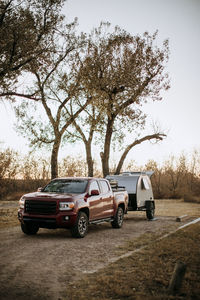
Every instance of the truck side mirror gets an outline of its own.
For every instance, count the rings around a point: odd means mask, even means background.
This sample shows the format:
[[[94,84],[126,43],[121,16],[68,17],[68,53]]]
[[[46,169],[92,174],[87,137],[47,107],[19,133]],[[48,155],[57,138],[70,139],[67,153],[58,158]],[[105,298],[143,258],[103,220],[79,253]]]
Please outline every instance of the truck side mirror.
[[[37,190],[37,192],[41,192],[43,188],[41,187],[40,186]]]
[[[100,195],[99,190],[91,190],[90,194],[91,196],[95,195],[99,195],[99,193]]]

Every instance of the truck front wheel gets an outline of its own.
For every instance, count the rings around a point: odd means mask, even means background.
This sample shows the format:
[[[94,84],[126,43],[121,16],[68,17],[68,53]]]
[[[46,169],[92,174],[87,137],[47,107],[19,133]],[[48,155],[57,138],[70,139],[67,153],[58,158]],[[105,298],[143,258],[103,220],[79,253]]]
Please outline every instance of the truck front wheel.
[[[40,227],[36,224],[32,223],[21,223],[21,228],[24,233],[28,235],[34,235],[38,232],[39,228]]]
[[[116,214],[113,221],[111,223],[112,227],[115,228],[121,228],[123,224],[124,214],[123,208],[122,207],[118,207]]]
[[[88,219],[87,215],[83,212],[82,211],[78,213],[77,219],[75,224],[71,229],[71,233],[73,237],[82,238],[87,234],[88,230]]]

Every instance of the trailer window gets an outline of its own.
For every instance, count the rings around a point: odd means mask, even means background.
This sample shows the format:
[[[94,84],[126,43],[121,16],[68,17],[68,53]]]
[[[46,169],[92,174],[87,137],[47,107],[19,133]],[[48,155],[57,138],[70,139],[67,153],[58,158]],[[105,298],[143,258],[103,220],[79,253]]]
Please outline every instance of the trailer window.
[[[149,183],[146,177],[143,177],[142,180],[142,189],[146,189],[146,190],[150,189]]]

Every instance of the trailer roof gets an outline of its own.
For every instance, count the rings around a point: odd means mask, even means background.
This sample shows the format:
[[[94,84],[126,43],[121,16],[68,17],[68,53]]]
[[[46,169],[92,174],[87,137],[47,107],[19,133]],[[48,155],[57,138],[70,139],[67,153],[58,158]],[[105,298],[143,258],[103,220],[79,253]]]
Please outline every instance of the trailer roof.
[[[125,187],[128,193],[131,194],[136,194],[137,190],[137,184],[140,176],[144,176],[148,175],[150,177],[155,172],[151,171],[148,171],[144,172],[123,172],[122,174],[118,175],[109,175],[105,177],[109,180],[113,180],[118,182],[118,186],[121,187]]]
[[[133,174],[135,175],[116,175],[110,176],[110,175],[106,177],[108,180],[112,180],[112,179],[117,181],[119,187],[126,187],[127,192],[135,194],[136,192],[137,183],[139,178],[141,174],[139,175]]]

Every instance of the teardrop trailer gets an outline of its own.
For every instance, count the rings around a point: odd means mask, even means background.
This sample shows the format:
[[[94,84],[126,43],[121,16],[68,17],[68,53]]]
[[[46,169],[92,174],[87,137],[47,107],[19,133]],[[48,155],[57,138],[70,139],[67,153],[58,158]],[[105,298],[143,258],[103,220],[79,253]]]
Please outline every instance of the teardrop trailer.
[[[155,207],[155,202],[154,200],[152,186],[150,178],[154,172],[150,171],[145,172],[124,172],[119,175],[110,175],[106,177],[109,181],[113,190],[125,189],[128,193],[128,211],[146,211],[146,216],[148,220],[154,219]]]

